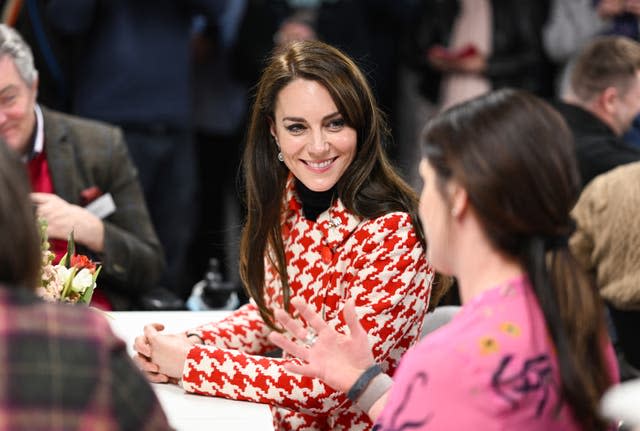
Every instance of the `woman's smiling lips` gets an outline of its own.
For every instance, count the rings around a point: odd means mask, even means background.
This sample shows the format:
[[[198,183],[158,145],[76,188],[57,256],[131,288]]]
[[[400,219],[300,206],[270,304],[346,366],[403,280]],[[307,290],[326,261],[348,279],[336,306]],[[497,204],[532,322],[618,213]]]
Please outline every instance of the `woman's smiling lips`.
[[[302,162],[310,168],[315,171],[322,172],[326,171],[338,158],[339,157],[333,157],[335,158],[328,159],[321,161],[313,161],[303,160],[301,159]]]

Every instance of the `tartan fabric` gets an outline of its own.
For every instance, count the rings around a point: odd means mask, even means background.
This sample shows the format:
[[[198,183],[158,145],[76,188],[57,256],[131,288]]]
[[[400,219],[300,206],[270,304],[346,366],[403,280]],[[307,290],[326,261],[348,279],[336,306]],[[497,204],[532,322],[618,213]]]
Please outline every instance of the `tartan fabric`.
[[[31,292],[21,289],[10,289],[0,284],[0,429],[21,431],[58,430],[166,430],[171,429],[155,395],[145,378],[139,372],[127,354],[124,342],[114,336],[107,321],[95,311],[79,306],[44,303]]]
[[[104,251],[98,256],[92,255],[94,259],[102,262],[103,268],[100,275],[99,288],[111,298],[115,294],[126,295],[133,299],[158,280],[164,265],[162,248],[153,228],[138,179],[137,171],[129,156],[122,132],[119,128],[103,123],[62,114],[42,107],[47,161],[56,194],[69,203],[84,206],[86,199],[83,193],[89,190],[99,190],[102,194],[111,193],[116,206],[116,212],[104,219]],[[81,252],[89,254],[87,250]]]
[[[365,221],[350,213],[338,200],[313,223],[304,218],[291,181],[288,186],[283,231],[288,275],[293,297],[301,297],[323,315],[330,325],[342,332],[346,326],[340,311],[348,299],[355,298],[360,321],[367,331],[375,358],[386,372],[393,374],[403,353],[418,339],[428,303],[433,272],[429,266],[408,214],[397,212]],[[363,430],[372,428],[369,418],[349,401],[344,394],[336,392],[319,380],[292,374],[285,370],[282,364],[293,359],[258,356],[276,348],[267,339],[270,330],[262,320],[255,305],[251,302],[220,322],[203,326],[189,333],[199,334],[206,345],[192,347],[183,371],[183,386],[186,391],[271,404],[276,430]],[[281,283],[274,268],[267,258],[265,296],[269,308],[282,307]]]

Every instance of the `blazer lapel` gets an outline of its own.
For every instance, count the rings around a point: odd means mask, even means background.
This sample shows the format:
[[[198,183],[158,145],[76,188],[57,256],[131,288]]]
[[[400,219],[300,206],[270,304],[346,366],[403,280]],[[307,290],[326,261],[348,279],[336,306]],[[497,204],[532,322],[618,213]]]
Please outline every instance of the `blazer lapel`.
[[[56,114],[43,107],[42,107],[44,126],[45,149],[47,154],[47,159],[55,193],[68,202],[74,204],[79,204],[81,187],[78,168],[73,145],[69,139],[66,123],[57,118]]]

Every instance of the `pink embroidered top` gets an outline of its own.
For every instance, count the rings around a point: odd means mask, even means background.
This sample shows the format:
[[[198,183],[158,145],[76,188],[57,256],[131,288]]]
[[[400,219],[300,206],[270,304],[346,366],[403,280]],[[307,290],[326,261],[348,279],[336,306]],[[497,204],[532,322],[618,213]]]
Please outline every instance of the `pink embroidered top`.
[[[402,355],[418,339],[428,304],[433,273],[429,266],[408,214],[400,212],[390,213],[375,219],[362,219],[350,213],[338,199],[313,222],[305,219],[291,180],[286,193],[286,212],[282,228],[291,296],[304,298],[335,328],[341,331],[346,327],[340,311],[347,299],[355,298],[360,321],[367,331],[376,361],[381,364],[386,372],[393,374]],[[287,359],[259,356],[276,349],[267,339],[270,330],[261,318],[254,303],[249,303],[222,321],[200,327],[194,332],[204,340],[205,345],[192,347],[183,370],[183,387],[190,392],[271,404],[275,428],[279,430],[366,430],[372,427],[371,420],[342,394],[325,385],[321,380],[292,374],[281,366]],[[266,258],[265,296],[268,307],[282,307],[281,282],[274,269]]]
[[[413,430],[545,430],[571,431],[580,429],[567,404],[560,404],[558,395],[559,375],[557,359],[547,331],[543,315],[527,279],[523,277],[484,292],[465,305],[450,323],[435,331],[407,353],[400,365],[387,403],[374,429],[378,431]],[[612,346],[607,342],[605,355],[612,375],[617,376],[617,366]]]

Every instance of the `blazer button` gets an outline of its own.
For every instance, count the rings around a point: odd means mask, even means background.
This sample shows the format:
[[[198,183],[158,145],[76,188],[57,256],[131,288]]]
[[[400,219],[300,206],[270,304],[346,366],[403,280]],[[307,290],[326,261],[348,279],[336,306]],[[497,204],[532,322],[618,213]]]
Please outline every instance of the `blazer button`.
[[[329,247],[325,246],[324,245],[321,249],[321,254],[322,260],[325,264],[329,264],[332,260],[332,252]]]

